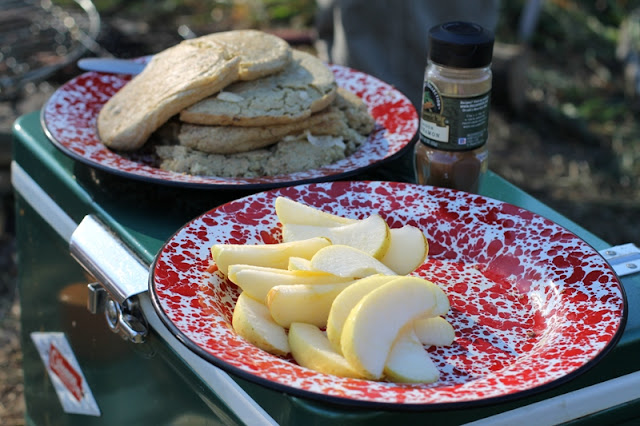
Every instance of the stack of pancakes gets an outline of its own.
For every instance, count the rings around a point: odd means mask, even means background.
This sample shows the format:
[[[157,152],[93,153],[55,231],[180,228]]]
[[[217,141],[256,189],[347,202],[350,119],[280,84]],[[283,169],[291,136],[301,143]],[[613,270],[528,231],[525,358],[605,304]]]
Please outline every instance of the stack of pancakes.
[[[282,38],[255,30],[241,30],[216,33],[183,42],[155,55],[143,72],[129,82],[107,102],[98,117],[98,131],[103,143],[114,150],[136,151],[171,123],[174,137],[154,147],[161,168],[184,173],[228,177],[251,177],[289,173],[315,168],[341,159],[355,151],[373,129],[374,122],[365,105],[359,97],[337,86],[332,71],[314,55],[292,49]]]

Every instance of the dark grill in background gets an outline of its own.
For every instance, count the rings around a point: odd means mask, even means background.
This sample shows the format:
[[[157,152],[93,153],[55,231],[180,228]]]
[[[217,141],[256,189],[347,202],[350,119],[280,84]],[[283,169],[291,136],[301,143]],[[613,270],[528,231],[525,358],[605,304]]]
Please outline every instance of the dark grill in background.
[[[37,93],[35,86],[62,68],[74,62],[86,52],[100,52],[101,50],[95,41],[100,31],[100,15],[90,0],[78,0],[66,2],[64,7],[49,0],[0,0],[0,208],[0,248],[2,272],[0,279],[0,295],[12,294],[10,251],[12,246],[10,236],[13,225],[9,168],[11,160],[11,140],[10,131],[13,120],[26,111],[38,108],[44,97],[50,95],[46,89]],[[0,313],[4,313],[7,307],[1,306]]]
[[[55,88],[46,82],[47,79],[88,52],[104,56],[108,55],[96,42],[101,26],[100,16],[91,0],[78,0],[63,2],[53,2],[49,0],[0,0],[0,195],[2,199],[0,206],[0,234],[5,235],[7,228],[11,228],[11,203],[9,168],[11,157],[11,127],[15,118],[26,112],[38,109]]]
[[[0,100],[13,99],[26,83],[39,81],[47,77],[62,67],[75,61],[88,50],[95,51],[100,50],[95,41],[100,29],[100,17],[93,3],[87,0],[78,0],[63,7],[46,0],[2,0],[0,10]]]

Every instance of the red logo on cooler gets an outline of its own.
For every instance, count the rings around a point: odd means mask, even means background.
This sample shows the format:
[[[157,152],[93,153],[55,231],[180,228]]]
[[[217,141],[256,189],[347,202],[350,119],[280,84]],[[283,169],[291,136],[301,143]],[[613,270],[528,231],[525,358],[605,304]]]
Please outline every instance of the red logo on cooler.
[[[49,351],[49,361],[48,366],[62,382],[66,389],[79,401],[81,401],[84,395],[83,388],[82,377],[53,344],[51,344]]]

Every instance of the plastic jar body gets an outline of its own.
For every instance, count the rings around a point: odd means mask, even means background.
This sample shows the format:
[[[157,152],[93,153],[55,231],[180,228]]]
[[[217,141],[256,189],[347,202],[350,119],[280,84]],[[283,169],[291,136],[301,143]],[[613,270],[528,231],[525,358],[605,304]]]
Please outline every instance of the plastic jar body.
[[[440,104],[458,100],[476,100],[476,108],[482,110],[474,113],[487,116],[476,118],[484,129],[475,128],[473,133],[484,132],[480,137],[483,141],[475,142],[478,146],[470,149],[453,141],[439,142],[426,134],[424,118],[425,106],[430,107],[429,100],[424,100],[421,120],[420,141],[416,143],[414,152],[416,181],[420,184],[452,188],[469,192],[478,192],[481,177],[488,169],[488,149],[486,141],[488,134],[487,124],[492,75],[490,67],[471,69],[457,69],[445,67],[430,62],[425,73],[425,86],[431,86],[427,90],[437,90]],[[450,129],[459,126],[454,117],[448,120],[445,126]],[[428,94],[427,99],[434,98],[433,94]]]
[[[481,178],[488,168],[488,124],[492,83],[491,58],[494,35],[475,24],[453,21],[434,28],[430,31],[430,55],[424,77],[422,106],[420,114],[419,140],[414,149],[414,167],[417,183],[452,188],[469,192],[477,192]]]

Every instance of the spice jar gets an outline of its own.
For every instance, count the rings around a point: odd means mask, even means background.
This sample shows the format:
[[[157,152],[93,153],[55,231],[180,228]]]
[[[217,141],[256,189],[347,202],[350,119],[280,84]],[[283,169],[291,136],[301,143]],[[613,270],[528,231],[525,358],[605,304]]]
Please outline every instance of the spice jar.
[[[415,145],[415,172],[417,183],[457,189],[477,193],[481,176],[486,172],[488,165],[488,152],[487,147],[491,84],[492,75],[490,66],[493,52],[494,37],[491,32],[476,24],[467,22],[449,22],[432,28],[429,33],[429,57],[425,72],[422,109],[420,115],[419,141]]]

